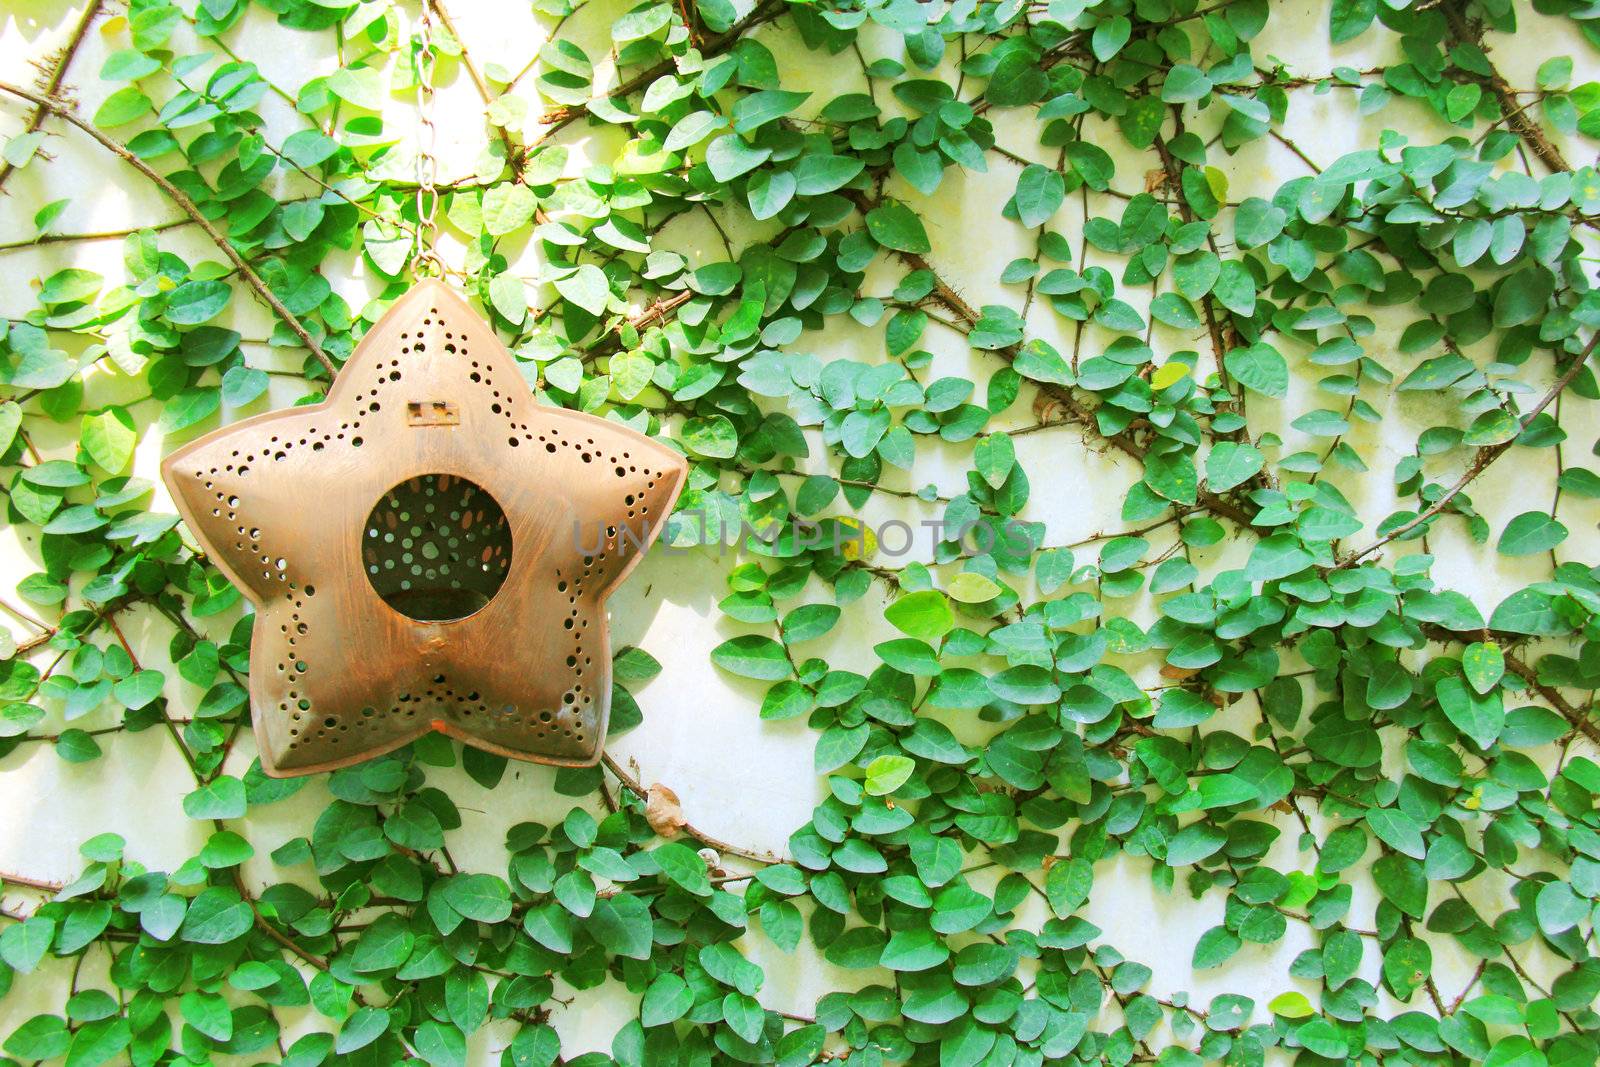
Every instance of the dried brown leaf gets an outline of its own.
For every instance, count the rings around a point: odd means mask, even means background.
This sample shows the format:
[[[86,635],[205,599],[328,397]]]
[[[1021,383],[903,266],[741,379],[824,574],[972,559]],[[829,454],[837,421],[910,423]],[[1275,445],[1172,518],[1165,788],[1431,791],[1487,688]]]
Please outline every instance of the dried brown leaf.
[[[673,837],[687,825],[687,821],[684,817],[679,799],[673,790],[659,783],[654,783],[647,789],[646,810],[646,817],[649,824],[656,834],[665,838]]]

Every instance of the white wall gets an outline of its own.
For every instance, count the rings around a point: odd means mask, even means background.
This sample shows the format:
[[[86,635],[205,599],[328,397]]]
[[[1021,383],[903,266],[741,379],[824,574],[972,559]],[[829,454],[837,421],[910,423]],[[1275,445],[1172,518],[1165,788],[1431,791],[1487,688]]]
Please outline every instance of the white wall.
[[[707,833],[754,848],[780,851],[823,793],[811,770],[812,735],[801,720],[767,724],[755,715],[762,689],[713,669],[707,652],[743,628],[715,610],[730,561],[704,553],[650,556],[612,603],[614,644],[637,643],[663,663],[665,672],[638,693],[646,723],[611,747],[646,783],[663,782],[679,793],[687,817]],[[128,855],[151,867],[171,869],[198,849],[205,833],[178,806],[192,785],[183,764],[159,731],[104,736],[102,760],[71,766],[38,744],[0,760],[0,871],[66,881],[79,869],[78,845],[93,834],[113,829],[128,839]],[[1249,947],[1223,968],[1195,977],[1187,967],[1192,943],[1221,913],[1220,895],[1197,903],[1152,889],[1143,861],[1123,859],[1100,866],[1088,917],[1105,930],[1104,941],[1156,969],[1150,992],[1192,991],[1197,1005],[1226,990],[1266,999],[1294,985],[1285,968],[1310,937],[1301,926],[1272,948]],[[85,137],[51,123],[50,164],[36,163],[12,177],[0,206],[0,244],[29,239],[36,207],[64,195],[72,201],[55,226],[59,232],[105,232],[179,217],[175,208]],[[948,173],[937,195],[920,207],[935,247],[930,259],[971,304],[1021,304],[1022,288],[997,282],[1007,261],[1033,253],[1033,235],[998,215],[1016,182],[1016,164],[991,155],[989,174]],[[1019,438],[1018,452],[1034,483],[1026,518],[1047,522],[1050,545],[1120,528],[1120,501],[1136,473],[1131,464],[1066,428]],[[460,773],[430,771],[430,778],[449,789],[468,821],[450,840],[462,865],[503,871],[502,831],[517,820],[559,817],[570,802],[549,792],[550,770],[514,765],[499,789],[486,793]],[[1356,116],[1352,92],[1296,92],[1286,133],[1323,165],[1345,151],[1373,145],[1386,125],[1432,142],[1449,132],[1403,101],[1365,120]],[[1394,510],[1390,471],[1424,427],[1453,420],[1448,397],[1412,393],[1390,401],[1367,392],[1386,420],[1356,429],[1351,440],[1374,471],[1362,480],[1332,475],[1372,523]],[[1381,29],[1329,52],[1323,3],[1281,0],[1254,52],[1306,75],[1394,60],[1396,38]],[[1545,559],[1507,560],[1462,536],[1460,521],[1446,519],[1430,541],[1438,577],[1488,608],[1549,566]],[[520,70],[544,41],[547,23],[520,4],[450,0],[451,14],[476,60]],[[120,276],[121,243],[107,240],[0,252],[0,315],[20,316],[31,307],[35,282],[70,264]],[[326,37],[284,31],[258,13],[228,41],[285,88],[337,65]],[[1553,452],[1515,452],[1474,484],[1470,494],[1497,534],[1511,516],[1549,501],[1556,472]],[[750,934],[746,946],[768,969],[767,1006],[807,1014],[822,992],[864,984],[873,976],[831,968],[805,947],[788,959]],[[1534,67],[1551,54],[1572,53],[1582,82],[1600,70],[1594,51],[1561,23],[1525,13],[1522,33],[1494,40],[1493,59],[1515,87],[1531,87]],[[23,60],[45,56],[70,32],[81,6],[59,10],[51,0],[8,0],[0,6],[0,68],[15,78]],[[252,812],[240,827],[257,847],[246,874],[252,883],[311,878],[309,870],[276,871],[266,855],[277,843],[305,832],[327,797],[315,781],[291,800]],[[484,141],[479,100],[464,73],[450,65],[438,104],[445,177],[468,171]],[[766,27],[760,35],[785,65],[785,87],[815,89],[813,105],[863,84],[852,58],[811,55],[789,29]],[[603,1048],[635,1008],[626,994],[610,989],[584,995],[556,1018],[570,1053]],[[1305,169],[1282,145],[1262,139],[1232,157],[1211,153],[1229,178],[1231,199],[1267,194]],[[845,669],[871,666],[871,645],[887,635],[877,586],[812,652]],[[189,706],[200,696],[166,662],[167,623],[138,608],[124,616],[124,629],[145,666],[164,670],[175,707]],[[0,1035],[33,1013],[58,1007],[67,966],[52,963],[0,1003]],[[888,474],[886,484],[961,490],[966,451],[923,442],[915,475]],[[82,49],[68,78],[87,116],[107,92],[95,76],[104,55],[125,42],[97,28]],[[881,355],[881,331],[844,322],[795,345],[823,357]],[[1286,453],[1300,447],[1287,422],[1312,405],[1316,368],[1301,368],[1284,408],[1252,403],[1252,429],[1282,427]],[[935,324],[923,343],[935,352],[937,371],[985,378],[998,365]],[[1561,406],[1568,464],[1588,462],[1597,434],[1594,404],[1569,395]],[[1573,535],[1557,552],[1563,559],[1591,558],[1600,506],[1568,495],[1560,513]],[[704,261],[723,258],[719,238],[701,215],[676,223],[656,241]],[[0,529],[0,598],[34,566],[35,531]],[[1051,160],[1029,119],[1003,111],[994,115],[1003,146],[1030,159]],[[1139,191],[1148,161],[1107,130],[1095,140],[1117,156],[1119,190]],[[138,394],[139,385],[103,365],[87,377],[86,407]],[[567,30],[601,56],[613,4],[574,15]],[[574,169],[606,157],[613,143],[577,124],[566,132]],[[1438,940],[1440,987],[1448,998],[1458,991],[1473,965]],[[163,244],[190,259],[218,258],[201,233],[185,226],[162,233]],[[328,271],[336,288],[359,304],[373,286],[356,259]],[[1071,347],[1070,327],[1037,299],[1028,316],[1033,333]],[[246,338],[268,337],[272,322],[259,306],[240,298],[230,312]],[[865,508],[869,517],[931,518],[927,507],[878,495]],[[36,441],[48,454],[71,455],[76,424],[38,433]],[[1085,207],[1073,195],[1052,223],[1076,245]],[[138,449],[137,471],[152,479],[165,445],[153,429]],[[1208,346],[1202,337],[1156,328],[1157,353]],[[271,396],[225,420],[294,401],[300,390],[276,377]],[[280,100],[263,105],[277,140],[300,127]],[[883,262],[868,277],[866,292],[888,293],[904,268]],[[1375,894],[1362,885],[1349,922],[1369,927]],[[1227,545],[1197,555],[1203,573],[1246,549]],[[0,100],[0,134],[18,129],[25,112]],[[896,48],[888,34],[870,32],[862,45],[870,57]],[[1144,623],[1155,616],[1143,597],[1116,605]],[[486,1063],[505,1035],[485,1032],[473,1046]],[[1095,195],[1088,211],[1120,218],[1121,202]],[[1294,854],[1291,829],[1275,858],[1284,867],[1310,862]],[[248,738],[236,748],[229,769],[241,774],[254,754]],[[1496,913],[1509,902],[1496,887],[1475,885]],[[281,357],[256,344],[249,353],[264,366],[282,366]],[[1524,962],[1537,974],[1555,963],[1533,948]],[[27,910],[33,897],[7,890],[6,908]],[[92,952],[80,984],[92,981],[105,956]],[[1573,161],[1592,159],[1592,143],[1568,145]],[[396,99],[392,120],[409,127],[409,103]],[[1448,483],[1459,456],[1429,469]],[[1008,425],[1032,422],[1025,396]],[[530,277],[540,269],[530,251],[517,266]],[[1142,679],[1156,681],[1151,662],[1134,661]],[[147,401],[135,410],[143,423],[159,415]],[[114,724],[109,710],[76,726]],[[18,641],[29,628],[0,615]],[[826,469],[825,451],[814,441],[814,468]],[[1403,326],[1406,316],[1385,314],[1382,328]],[[1141,309],[1149,293],[1119,293]],[[1377,954],[1368,951],[1365,977],[1374,978]]]

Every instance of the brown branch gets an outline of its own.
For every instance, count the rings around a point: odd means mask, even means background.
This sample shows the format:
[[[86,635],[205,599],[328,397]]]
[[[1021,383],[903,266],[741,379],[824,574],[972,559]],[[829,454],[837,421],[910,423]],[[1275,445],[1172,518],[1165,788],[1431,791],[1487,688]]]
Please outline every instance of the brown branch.
[[[724,841],[697,829],[692,825],[685,823],[682,827],[682,832],[703,845],[726,855],[735,855],[758,862],[769,863],[783,863],[784,859],[769,851],[751,849]],[[642,800],[647,798],[649,790],[638,778],[627,771],[608,751],[601,756],[604,767],[614,775],[625,789]]]
[[[1362,559],[1427,522],[1440,512],[1474,480],[1515,444],[1518,435],[1496,444],[1480,446],[1473,461],[1457,481],[1424,511],[1363,549],[1345,558],[1332,569],[1338,570],[1354,566]],[[1564,374],[1557,380],[1520,423],[1524,429],[1568,387],[1585,366],[1600,337],[1598,330]]]
[[[1275,129],[1270,129],[1270,134],[1296,156],[1315,174],[1322,173],[1323,168],[1313,160],[1293,141],[1284,136]]]
[[[1600,748],[1600,730],[1583,711],[1564,698],[1555,688],[1540,681],[1536,669],[1518,657],[1508,653],[1503,653],[1507,669],[1521,678],[1566,719],[1576,732],[1580,733],[1592,743]]]
[[[73,58],[94,20],[99,14],[104,0],[92,0],[83,13],[68,41],[59,52],[57,60],[42,84],[42,92],[47,97],[54,97],[60,89]],[[41,104],[36,106],[21,135],[24,136],[39,131],[50,108]],[[0,189],[4,186],[16,168],[8,162],[0,161]]]
[[[147,230],[158,232],[193,224],[191,219],[181,218],[140,227],[93,232],[60,234],[46,233],[30,239],[0,243],[0,253],[16,251],[61,243],[91,242],[124,239],[134,234]]]
[[[1038,389],[1059,403],[1068,416],[1068,420],[1129,456],[1143,463],[1148,450],[1126,433],[1104,434],[1099,428],[1092,412],[1068,389],[1055,383],[1033,382]],[[943,279],[922,254],[897,251],[896,255],[915,270],[926,271],[933,280],[932,297],[970,327],[979,321],[981,315]],[[1239,506],[1208,490],[1200,490],[1197,498],[1208,511],[1227,518],[1247,528],[1252,525],[1252,516]],[[995,350],[995,354],[1011,364],[1019,354],[1019,347],[1014,345]],[[878,205],[858,194],[853,199],[863,214]]]
[[[4,872],[0,872],[0,883],[47,892],[58,892],[65,888],[65,884],[31,877]]]
[[[134,168],[155,184],[199,226],[233,264],[261,301],[274,312],[333,377],[337,372],[336,366],[295,315],[289,311],[224,234],[219,231],[189,196],[123,145],[107,136],[77,116],[72,109],[52,98],[0,81],[0,90],[29,101],[73,125]]]
[[[1528,116],[1526,106],[1518,102],[1516,92],[1491,64],[1489,77],[1474,79],[1488,87],[1494,95],[1506,124],[1552,172],[1570,172],[1572,168],[1561,152],[1538,123]],[[1464,14],[1460,0],[1440,4],[1440,9],[1450,27],[1451,33],[1459,42],[1475,44],[1488,62],[1481,25],[1470,24]]]
[[[50,642],[58,632],[51,628],[32,637],[18,644],[12,658],[31,652],[35,649]]]
[[[667,322],[678,309],[695,295],[692,290],[685,289],[681,292],[654,302],[584,348],[579,361],[586,363],[621,350],[620,331],[622,325],[628,325],[639,331]]]
[[[1242,416],[1246,411],[1243,390],[1233,391],[1225,360],[1230,347],[1212,293],[1208,291],[1199,297],[1212,349],[1215,366],[1224,390],[1237,406],[1238,411]],[[1175,199],[1182,219],[1186,224],[1195,221],[1195,216],[1186,196],[1182,194],[1182,167],[1172,154],[1166,139],[1158,134],[1154,141],[1162,166],[1164,177]],[[1281,487],[1266,464],[1245,483],[1245,487],[1254,487],[1276,492]],[[1184,133],[1181,104],[1172,107],[1176,136]],[[1209,249],[1220,261],[1221,257],[1214,234],[1208,229],[1206,237]],[[1226,437],[1248,444],[1245,425]],[[1234,330],[1230,320],[1229,331]],[[1237,331],[1232,334],[1237,340]]]
[[[252,912],[255,926],[273,940],[299,958],[322,971],[327,971],[329,966],[328,960],[307,950],[276,928],[261,913],[254,898],[245,885],[241,871],[235,866],[233,873],[235,888]]]
[[[761,0],[751,12],[725,32],[708,40],[702,51],[702,57],[708,59],[729,49],[748,31],[781,15],[782,0]],[[676,72],[676,60],[670,58],[657,63],[605,93],[607,97],[625,97],[646,87],[661,77]],[[536,143],[541,143],[588,111],[587,104],[563,107],[547,113],[543,118],[548,127],[542,131]]]
[[[493,101],[487,82],[472,59],[462,36],[457,30],[441,0],[431,0],[433,13],[437,16],[440,22],[457,42],[461,62],[475,86],[486,110]],[[497,126],[499,137],[505,149],[507,164],[513,164],[513,172],[517,173],[513,159],[517,151],[517,146],[504,126]]]

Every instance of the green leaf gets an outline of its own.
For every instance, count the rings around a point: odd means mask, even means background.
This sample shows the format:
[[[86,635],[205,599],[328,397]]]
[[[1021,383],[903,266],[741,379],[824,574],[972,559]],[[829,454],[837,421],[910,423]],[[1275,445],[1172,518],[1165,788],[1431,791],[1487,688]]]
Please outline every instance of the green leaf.
[[[1222,440],[1213,446],[1206,458],[1206,477],[1208,488],[1215,492],[1222,492],[1242,484],[1256,475],[1264,466],[1264,458],[1261,452],[1252,445]]]
[[[1164,103],[1175,104],[1197,101],[1208,95],[1212,89],[1212,80],[1199,68],[1186,63],[1178,63],[1171,67],[1161,89],[1161,98]]]
[[[122,473],[131,461],[137,440],[137,433],[132,419],[125,409],[114,407],[95,415],[85,415],[80,432],[80,442],[92,460],[104,470],[112,474]]]
[[[826,604],[801,605],[785,616],[781,627],[784,643],[793,644],[818,638],[830,631],[843,613],[838,606]]]
[[[830,727],[819,736],[814,754],[814,768],[820,774],[835,770],[849,762],[860,752],[867,738],[868,729],[865,723],[852,728]]]
[[[726,119],[710,111],[691,111],[675,123],[665,139],[663,146],[667,152],[677,152],[697,144],[713,132],[728,125]]]
[[[796,179],[792,173],[787,171],[761,171],[751,178],[747,188],[747,199],[753,217],[758,220],[766,220],[779,214],[793,199],[798,187]]]
[[[684,979],[669,971],[657,976],[646,990],[641,1004],[640,1015],[641,1024],[647,1027],[661,1026],[677,1020],[687,1013],[694,1002],[694,996]]]
[[[706,153],[706,162],[715,180],[720,183],[726,183],[758,167],[772,155],[772,149],[763,147],[759,148],[751,146],[736,134],[726,134],[711,142]]]
[[[1422,834],[1422,827],[1407,814],[1395,808],[1376,808],[1366,812],[1366,822],[1380,840],[1396,851],[1420,860],[1426,857],[1426,848]]]
[[[176,325],[197,325],[205,322],[220,314],[230,301],[233,290],[225,283],[219,280],[186,281],[167,296],[167,318]]]
[[[746,635],[727,640],[711,651],[712,662],[730,673],[743,677],[761,680],[776,681],[789,677],[791,668],[782,645],[770,638],[758,635]]]
[[[555,280],[554,285],[558,293],[570,303],[596,316],[605,312],[610,300],[609,282],[605,274],[597,265],[583,264],[570,274]]]
[[[25,920],[8,925],[0,934],[0,958],[11,968],[22,973],[31,973],[43,958],[54,937],[57,926],[55,920],[44,916],[35,915]]]
[[[221,399],[230,406],[237,407],[247,405],[265,393],[270,383],[266,372],[256,369],[243,366],[236,366],[229,369],[223,376],[221,393]]]
[[[1131,37],[1132,29],[1131,22],[1124,16],[1118,15],[1107,19],[1100,20],[1096,25],[1091,38],[1091,49],[1096,59],[1102,63],[1107,63],[1118,53]]]
[[[1218,966],[1237,952],[1242,945],[1241,939],[1233,932],[1222,926],[1217,926],[1209,929],[1196,941],[1192,956],[1191,966],[1196,970],[1203,970]]]
[[[1546,268],[1536,265],[1526,267],[1503,280],[1496,289],[1493,306],[1493,320],[1495,326],[1502,329],[1528,322],[1544,311],[1554,291],[1554,280]]]
[[[652,944],[652,925],[649,909],[641,899],[625,892],[597,900],[588,924],[597,941],[610,952],[635,959],[644,960],[649,958]]]
[[[705,862],[696,852],[681,844],[674,842],[668,842],[656,847],[651,854],[664,873],[675,883],[690,893],[701,896],[709,896],[712,890]]]
[[[150,99],[138,88],[131,85],[118,90],[105,99],[94,115],[94,125],[106,128],[111,128],[126,124],[142,117],[149,113],[152,107]]]
[[[87,1023],[74,1035],[65,1059],[65,1067],[95,1067],[108,1062],[122,1053],[131,1042],[131,1032],[128,1020],[118,1016]]]
[[[1088,901],[1093,882],[1093,866],[1080,857],[1064,860],[1059,860],[1051,866],[1046,876],[1045,886],[1046,896],[1052,910],[1058,918],[1066,919]]]
[[[1287,363],[1278,351],[1266,343],[1259,342],[1244,348],[1231,349],[1225,356],[1224,364],[1228,372],[1244,386],[1252,391],[1271,398],[1280,398],[1286,395],[1289,381]]]
[[[1253,248],[1268,244],[1281,233],[1287,220],[1286,214],[1283,209],[1259,197],[1250,197],[1241,203],[1235,214],[1235,241],[1241,248]]]
[[[98,273],[78,268],[69,268],[57,272],[45,280],[39,289],[38,297],[41,302],[48,305],[73,304],[90,301],[102,286],[103,278]]]
[[[1305,994],[1297,991],[1288,991],[1273,998],[1268,1005],[1270,1011],[1277,1015],[1292,1019],[1306,1018],[1314,1014],[1314,1009]]]
[[[865,790],[869,795],[880,796],[891,794],[909,779],[915,768],[915,762],[910,758],[899,755],[884,755],[876,758],[866,768]]]
[[[523,281],[518,277],[508,272],[496,275],[489,284],[490,303],[499,314],[514,325],[519,325],[526,319],[528,308],[526,288]]]
[[[936,642],[954,626],[954,615],[945,594],[937,590],[922,590],[901,596],[885,610],[885,618],[898,629],[909,636],[930,642]]]
[[[371,111],[382,111],[387,94],[386,80],[382,70],[371,67],[347,68],[336,69],[327,79],[328,89],[337,97],[357,107]]]
[[[1498,550],[1503,556],[1525,556],[1549,551],[1563,542],[1568,534],[1567,528],[1545,512],[1529,511],[1516,516],[1507,524],[1498,542]]]
[[[13,400],[0,401],[0,454],[8,451],[15,440],[23,418],[21,407]]]
[[[891,203],[872,209],[866,216],[867,228],[872,237],[879,245],[893,250],[915,254],[925,254],[932,250],[921,220],[905,204]]]
[[[1548,935],[1554,936],[1570,929],[1589,916],[1592,903],[1575,894],[1571,887],[1562,881],[1546,882],[1535,897],[1535,912],[1540,928]]]
[[[773,89],[769,89],[752,93],[740,98],[732,110],[733,128],[739,133],[750,133],[765,124],[790,113],[809,97],[810,93]]]
[[[65,1020],[56,1015],[40,1014],[32,1017],[14,1030],[4,1043],[3,1048],[8,1055],[21,1059],[42,1060],[52,1059],[64,1055],[72,1038]]]
[[[1483,1060],[1484,1067],[1547,1067],[1548,1063],[1546,1055],[1536,1047],[1528,1037],[1516,1033],[1498,1039]]]
[[[1221,304],[1236,315],[1249,316],[1254,314],[1256,299],[1256,283],[1251,273],[1241,262],[1234,260],[1224,260],[1220,263],[1217,280],[1212,288],[1212,293]],[[1276,351],[1259,341],[1251,350],[1263,348],[1275,355]]]
[[[864,161],[855,157],[812,152],[802,157],[794,166],[797,193],[804,196],[814,196],[832,192],[845,186],[861,173],[865,166]]]
[[[1015,444],[1008,434],[991,434],[980,440],[974,448],[974,467],[992,488],[999,489],[1004,485],[1016,462]]]
[[[365,1006],[358,1009],[343,1022],[335,1042],[335,1051],[342,1055],[349,1054],[367,1046],[387,1032],[390,1021],[389,1013],[384,1008]]]
[[[1505,673],[1505,657],[1498,644],[1491,641],[1473,643],[1463,651],[1462,660],[1463,673],[1473,690],[1479,694],[1488,694],[1499,682]]]
[[[963,572],[952,579],[946,588],[947,595],[957,602],[969,604],[981,604],[993,599],[1002,592],[1001,587],[991,579],[974,572]]]
[[[685,447],[692,453],[710,458],[733,458],[739,446],[737,430],[727,416],[719,415],[691,418],[684,423],[680,438]]]
[[[527,186],[519,183],[505,182],[490,187],[483,195],[481,211],[482,222],[486,232],[497,237],[515,232],[531,222],[537,208],[537,201],[533,191]],[[575,303],[582,305],[578,299],[568,296]],[[590,265],[590,269],[598,271],[597,267]]]
[[[1488,749],[1498,738],[1505,724],[1503,704],[1497,692],[1486,695],[1471,692],[1460,677],[1447,676],[1439,680],[1435,690],[1439,705],[1451,723],[1481,749]]]
[[[1190,865],[1204,860],[1221,849],[1226,840],[1226,833],[1215,825],[1204,821],[1193,823],[1179,831],[1167,845],[1166,863],[1174,867]]]
[[[303,168],[309,168],[321,163],[335,155],[339,149],[338,143],[318,130],[299,130],[284,139],[281,151],[294,164]]]
[[[1146,458],[1144,483],[1156,495],[1181,505],[1193,505],[1197,499],[1198,477],[1193,459],[1182,451],[1150,455]]]
[[[1035,228],[1042,225],[1052,217],[1064,202],[1066,189],[1064,177],[1057,171],[1039,164],[1028,164],[1020,172],[1015,193],[1015,203],[1019,219],[1024,227]],[[886,243],[880,238],[880,243]]]
[[[245,788],[243,782],[234,777],[222,775],[185,796],[182,804],[185,814],[194,819],[233,819],[243,817],[246,810]]]
[[[1377,0],[1333,0],[1330,10],[1329,36],[1333,44],[1340,44],[1358,37],[1371,25],[1377,15]]]
[[[456,912],[468,919],[488,923],[501,923],[511,914],[512,906],[507,885],[504,880],[489,874],[459,874],[443,883],[443,897]]]

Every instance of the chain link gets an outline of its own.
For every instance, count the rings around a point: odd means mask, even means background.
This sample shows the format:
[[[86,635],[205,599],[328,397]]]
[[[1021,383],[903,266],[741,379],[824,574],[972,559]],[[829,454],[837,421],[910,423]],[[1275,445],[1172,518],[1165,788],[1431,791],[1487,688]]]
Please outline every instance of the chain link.
[[[437,188],[436,130],[433,117],[435,54],[433,48],[433,19],[432,0],[421,0],[419,24],[420,47],[416,56],[417,101],[420,129],[418,160],[418,182],[416,198],[417,222],[414,265],[419,274],[439,275],[443,273],[443,263],[435,249],[438,232],[436,215],[440,197]]]

